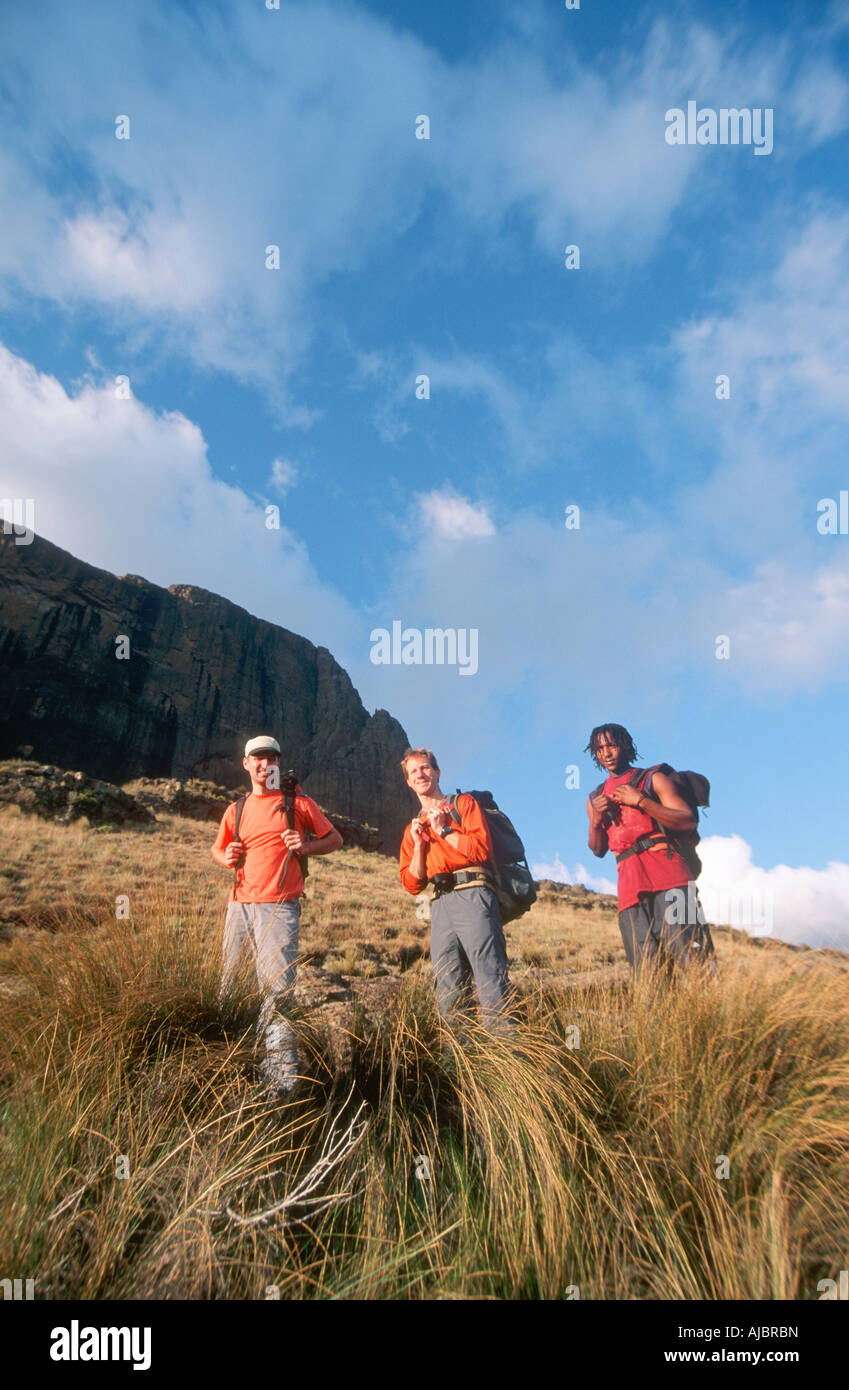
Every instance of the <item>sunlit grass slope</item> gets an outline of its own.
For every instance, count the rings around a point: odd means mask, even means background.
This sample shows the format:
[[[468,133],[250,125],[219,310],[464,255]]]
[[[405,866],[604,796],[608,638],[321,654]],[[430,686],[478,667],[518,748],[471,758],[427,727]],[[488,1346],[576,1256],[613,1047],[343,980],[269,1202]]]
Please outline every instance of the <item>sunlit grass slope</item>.
[[[341,1067],[318,1016],[303,1008],[298,1023],[308,1079],[288,1104],[268,1100],[257,1084],[253,1030],[257,1005],[248,980],[223,1019],[217,1013],[220,936],[227,879],[207,855],[214,828],[172,819],[152,833],[97,834],[6,814],[1,820],[9,848],[0,896],[3,1038],[0,1089],[0,1276],[34,1278],[37,1298],[817,1298],[817,1281],[845,1267],[849,1250],[849,977],[846,959],[718,934],[718,979],[686,978],[673,989],[627,983],[614,912],[603,905],[565,906],[550,894],[509,931],[514,976],[523,993],[512,1034],[493,1039],[473,1027],[459,1038],[439,1027],[428,982],[427,935],[388,860],[351,849],[313,863],[302,940],[305,959],[338,977],[390,984],[378,1028],[351,1020],[347,1059]],[[129,898],[129,919],[115,917],[119,894]]]

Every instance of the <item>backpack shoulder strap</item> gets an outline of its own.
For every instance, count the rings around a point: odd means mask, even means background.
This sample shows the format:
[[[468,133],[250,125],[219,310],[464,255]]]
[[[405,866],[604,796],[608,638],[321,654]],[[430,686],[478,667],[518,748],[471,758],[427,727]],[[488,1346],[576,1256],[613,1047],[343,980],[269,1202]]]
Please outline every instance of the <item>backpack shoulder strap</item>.
[[[474,792],[468,792],[462,793],[460,788],[457,788],[456,793],[447,798],[447,809],[450,817],[458,827],[462,823],[458,805],[459,796],[463,794],[472,799],[482,810],[495,809],[490,793],[483,793],[479,795]],[[489,806],[485,798],[489,798]]]
[[[239,841],[239,829],[243,811],[247,798],[247,793],[238,798],[235,804],[234,830],[233,839]],[[237,864],[234,868],[233,886],[236,886],[238,882],[238,875],[241,864]]]
[[[640,785],[643,792],[648,796],[652,796],[653,776],[659,772],[668,776],[675,776],[675,770],[667,763],[662,763],[651,766],[647,769],[635,769],[631,779],[631,784],[635,786]]]

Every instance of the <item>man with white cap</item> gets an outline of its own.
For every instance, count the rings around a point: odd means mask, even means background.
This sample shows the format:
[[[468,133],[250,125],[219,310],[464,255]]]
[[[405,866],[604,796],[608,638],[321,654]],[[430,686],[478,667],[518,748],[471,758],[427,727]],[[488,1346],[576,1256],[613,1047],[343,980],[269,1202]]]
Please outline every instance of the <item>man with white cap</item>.
[[[295,1035],[283,1012],[292,996],[296,966],[301,895],[305,884],[301,863],[302,856],[326,854],[342,846],[342,838],[314,802],[296,787],[286,816],[286,799],[281,792],[279,742],[268,736],[256,736],[246,743],[243,765],[251,780],[251,793],[226,809],[211,853],[216,862],[235,871],[224,927],[223,966],[220,996],[222,1002],[231,987],[246,943],[250,943],[262,1000],[258,1025],[267,1046],[263,1077],[278,1094],[290,1092],[297,1080],[297,1047]]]

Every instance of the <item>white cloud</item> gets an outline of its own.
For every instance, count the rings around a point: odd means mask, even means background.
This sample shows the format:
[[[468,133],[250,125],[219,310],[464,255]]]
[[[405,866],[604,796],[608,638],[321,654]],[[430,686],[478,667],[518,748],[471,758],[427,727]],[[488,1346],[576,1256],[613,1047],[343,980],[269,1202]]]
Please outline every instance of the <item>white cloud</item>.
[[[156,413],[136,398],[118,399],[113,385],[86,385],[72,397],[59,382],[0,346],[0,408],[5,434],[0,494],[35,498],[35,532],[86,561],[119,574],[133,572],[163,586],[180,583],[204,587],[248,608],[251,612],[331,648],[343,665],[349,665],[351,634],[358,626],[350,608],[315,572],[305,546],[287,529],[266,530],[264,509],[240,488],[214,478],[201,429],[179,412]]]
[[[484,507],[476,507],[463,498],[452,493],[435,491],[420,496],[416,499],[424,514],[425,519],[439,539],[458,541],[495,536],[495,528]]]
[[[822,32],[825,39],[837,37],[849,31],[849,11],[846,7],[845,0],[831,0],[822,18]]]
[[[145,348],[187,354],[198,363],[265,387],[288,423],[311,424],[313,412],[294,407],[286,395],[285,377],[312,347],[311,295],[330,274],[358,271],[389,236],[401,236],[416,217],[425,190],[398,135],[402,122],[411,142],[410,94],[429,84],[430,59],[421,45],[363,12],[290,5],[275,13],[254,6],[204,11],[202,22],[165,4],[149,4],[143,18],[91,0],[84,25],[59,11],[48,17],[17,16],[4,38],[14,55],[19,142],[0,162],[7,212],[0,230],[0,270],[27,292],[69,305],[81,301],[104,312],[113,331],[146,331]],[[72,186],[54,176],[43,152],[73,147],[79,177]],[[118,112],[131,115],[131,139],[115,140],[111,121]],[[279,246],[280,270],[266,269],[266,246]],[[85,49],[85,83],[74,55]]]
[[[845,129],[849,112],[849,85],[831,61],[826,58],[820,58],[805,64],[790,94],[790,107],[796,124],[803,130],[809,132],[813,142],[818,143],[829,138]]]
[[[297,465],[293,461],[286,459],[274,459],[268,483],[279,495],[284,496],[296,484],[298,473]]]
[[[535,880],[547,879],[566,884],[582,884],[592,891],[603,894],[616,894],[616,884],[602,876],[592,874],[583,864],[578,863],[573,870],[563,863],[558,853],[552,862],[534,862],[530,867]]]
[[[346,340],[346,345],[355,357],[355,368],[351,381],[352,386],[359,390],[368,389],[370,398],[376,402],[368,417],[383,442],[392,445],[408,434],[411,406],[421,409],[423,401],[414,395],[415,379],[422,369],[420,363],[416,366],[400,357],[397,351],[357,350]]]
[[[831,862],[822,870],[780,864],[768,870],[753,864],[753,850],[741,836],[733,835],[728,837],[710,836],[701,841],[698,851],[704,865],[698,888],[708,918],[742,928],[756,935],[771,935],[793,943],[818,947],[829,946],[849,951],[849,863]]]
[[[434,392],[450,391],[465,397],[479,397],[490,412],[494,424],[493,437],[508,467],[517,469],[540,462],[550,441],[545,424],[536,414],[537,400],[507,372],[490,362],[470,354],[459,352],[444,358],[435,358],[430,353],[418,350],[423,368],[430,376]]]
[[[524,386],[495,363],[462,352],[439,358],[416,354],[438,392],[477,396],[488,411],[484,449],[499,441],[498,472],[558,459],[564,478],[562,501],[582,504],[581,531],[564,533],[562,516],[497,515],[490,500],[477,502],[487,521],[476,525],[460,503],[436,487],[426,513],[440,535],[478,539],[460,589],[453,573],[434,572],[425,545],[397,557],[387,599],[394,612],[414,613],[427,593],[436,622],[480,627],[480,660],[490,688],[518,689],[524,679],[545,688],[604,690],[616,675],[616,651],[627,647],[636,692],[662,659],[670,688],[685,671],[723,689],[811,691],[839,675],[849,656],[849,555],[842,539],[817,533],[817,501],[845,487],[845,428],[849,398],[849,214],[815,210],[774,249],[772,263],[731,290],[731,310],[690,324],[672,339],[670,386],[659,385],[637,364],[615,358],[599,362],[568,333],[548,342],[534,388]],[[638,442],[650,462],[647,479],[668,477],[655,503],[635,485],[634,496],[603,507],[584,501],[597,495],[597,479],[585,460],[600,439],[609,447],[620,437]],[[716,401],[713,380],[720,370],[731,375],[732,401]],[[681,461],[702,447],[706,473],[689,476]],[[731,661],[715,661],[717,635],[731,637]],[[617,381],[617,410],[613,417],[606,405],[611,377]],[[478,489],[492,487],[478,458]]]
[[[514,475],[556,463],[577,485],[593,473],[585,460],[591,445],[620,431],[632,446],[635,432],[642,434],[647,420],[657,418],[657,404],[633,354],[617,356],[615,344],[601,356],[594,355],[573,331],[566,330],[553,334],[534,357],[531,382],[522,381],[527,363],[514,372],[509,356],[505,367],[484,356],[458,351],[440,357],[420,345],[413,355],[418,368],[429,375],[434,396],[449,393],[481,402],[489,417],[486,447],[496,455],[499,471]],[[610,412],[610,381],[616,381],[617,411]]]
[[[748,685],[817,690],[830,678],[843,673],[849,653],[849,555],[831,550],[834,560],[809,572],[775,559],[762,564],[750,580],[728,589],[728,605],[734,613],[731,659],[743,661]],[[822,537],[823,552],[828,544],[833,538]]]
[[[849,950],[849,864],[833,861],[824,870],[778,865],[768,870],[753,864],[753,850],[741,836],[707,836],[698,846],[704,869],[698,881],[699,896],[709,922],[734,926],[753,935],[777,937],[794,944]],[[571,870],[557,854],[551,862],[535,862],[531,866],[535,879],[545,878],[569,884],[581,883],[596,892],[616,894],[616,884],[578,864]]]
[[[685,671],[726,690],[729,684],[748,691],[816,691],[843,671],[849,652],[849,554],[843,538],[818,534],[816,502],[845,488],[845,430],[849,392],[849,214],[815,212],[774,249],[774,263],[734,293],[729,312],[689,324],[672,342],[681,366],[667,390],[617,358],[600,363],[567,334],[547,344],[536,390],[524,388],[487,360],[464,354],[422,360],[437,390],[477,395],[488,409],[488,429],[505,447],[497,468],[561,457],[565,480],[562,500],[582,503],[582,530],[565,534],[561,515],[542,520],[518,511],[505,520],[484,503],[486,520],[499,530],[499,546],[487,545],[486,527],[464,526],[441,501],[428,510],[440,533],[479,537],[460,591],[452,574],[434,573],[426,549],[407,551],[392,568],[392,611],[412,614],[426,591],[438,622],[480,626],[482,669],[494,686],[517,689],[523,679],[596,691],[616,676],[615,651],[627,647],[636,690],[662,657],[668,686]],[[581,457],[598,438],[616,430],[638,440],[652,461],[652,435],[665,434],[659,477],[669,459],[669,482],[656,503],[638,495],[605,507],[583,504],[596,495],[597,480]],[[707,472],[690,479],[681,462],[703,442]],[[732,401],[716,401],[713,380],[720,369],[732,377]],[[731,661],[715,661],[716,636],[731,637]],[[605,406],[611,377],[618,383],[615,418]]]
[[[787,96],[784,144],[815,141],[846,127],[846,84],[823,57],[793,76],[790,60],[812,40],[802,29],[791,46],[659,22],[596,67],[572,54],[557,77],[549,60],[552,37],[562,29],[562,14],[530,37],[492,42],[469,64],[450,64],[395,22],[354,6],[284,4],[278,13],[256,6],[204,7],[203,18],[152,2],[141,12],[91,0],[83,23],[68,8],[23,10],[6,21],[7,79],[18,122],[0,158],[5,214],[0,232],[0,269],[8,284],[62,304],[100,307],[114,331],[146,334],[144,347],[189,354],[197,363],[264,386],[288,421],[308,426],[315,415],[286,397],[286,378],[313,345],[313,297],[329,277],[363,271],[412,227],[433,191],[444,197],[446,213],[429,251],[442,265],[500,237],[511,214],[527,218],[532,240],[546,258],[561,257],[564,241],[587,239],[596,265],[649,256],[682,202],[714,197],[714,181],[732,177],[733,162],[708,166],[696,150],[671,151],[663,138],[663,111],[698,90],[738,104],[751,88]],[[419,111],[432,115],[431,141],[415,142],[412,121]],[[119,112],[131,115],[131,139],[115,140],[111,122]],[[60,176],[65,149],[74,151],[76,184]],[[265,269],[265,247],[280,247],[280,270]]]
[[[538,388],[522,389],[489,362],[461,354],[425,363],[441,391],[476,392],[488,407],[494,435],[509,436],[512,456],[553,458],[556,441],[565,439],[563,501],[582,505],[581,530],[565,532],[561,507],[551,517],[498,513],[489,497],[474,504],[487,521],[470,525],[465,502],[444,503],[445,490],[434,488],[426,514],[440,535],[476,539],[459,585],[456,569],[433,567],[427,542],[405,547],[388,572],[381,625],[400,612],[408,623],[479,627],[481,680],[456,695],[476,729],[491,718],[497,696],[533,687],[548,696],[536,702],[535,719],[556,693],[586,710],[621,680],[621,651],[627,651],[633,718],[639,718],[641,701],[674,700],[684,678],[696,675],[704,689],[785,692],[818,690],[841,673],[849,656],[849,554],[842,538],[818,535],[816,502],[845,488],[845,430],[849,377],[845,324],[849,319],[849,215],[815,213],[774,250],[774,264],[738,293],[731,312],[690,325],[671,344],[682,365],[667,389],[614,361],[618,408],[614,421],[603,405],[612,371],[567,337],[549,343]],[[640,439],[647,454],[652,434],[664,433],[670,486],[644,493],[598,505],[596,476],[581,461],[582,446],[609,427]],[[408,722],[428,682],[423,673],[407,669],[363,677],[372,699],[384,704],[389,683],[393,708]],[[683,463],[704,438],[708,472],[690,478]],[[712,383],[718,370],[732,373],[732,402],[716,401]],[[731,636],[731,661],[715,660],[717,635]],[[658,661],[663,663],[663,693],[657,692]],[[493,486],[481,471],[479,491]]]
[[[143,304],[147,310],[185,313],[199,310],[207,297],[215,293],[215,278],[212,265],[200,255],[187,222],[175,216],[169,221],[149,215],[132,220],[125,214],[114,209],[102,215],[84,213],[66,222],[64,227],[69,278],[76,283],[78,294],[128,303]]]
[[[730,310],[689,323],[672,340],[681,360],[673,410],[686,413],[691,433],[708,441],[713,457],[709,476],[690,485],[675,501],[679,529],[696,539],[703,553],[729,557],[737,572],[722,590],[710,584],[695,596],[692,617],[695,629],[732,635],[732,664],[727,673],[751,688],[816,689],[842,669],[849,651],[849,559],[838,538],[819,535],[817,504],[822,497],[835,497],[846,484],[845,437],[849,406],[849,212],[814,208],[774,251],[772,261],[735,293]],[[715,400],[713,384],[718,372],[730,376],[731,401]]]
[[[770,438],[797,439],[801,426],[824,415],[845,421],[849,416],[849,344],[845,330],[849,306],[849,212],[808,208],[800,226],[796,223],[762,269],[736,295],[733,309],[689,323],[675,337],[674,344],[682,359],[682,383],[689,388],[714,380],[714,373],[723,372],[731,377],[732,400],[741,395],[760,425],[770,430]],[[713,391],[692,390],[693,399],[706,402],[700,414],[718,415]],[[728,420],[728,430],[738,432],[740,420]],[[792,401],[792,412],[779,408]],[[799,469],[807,467],[807,460],[798,460]]]
[[[621,688],[623,651],[627,652],[629,699],[636,720],[641,701],[656,702],[658,662],[663,661],[664,689],[672,699],[676,681],[698,656],[698,635],[691,632],[689,606],[700,573],[681,574],[678,556],[669,546],[664,517],[644,518],[642,526],[591,507],[582,511],[581,530],[565,530],[562,508],[549,520],[522,512],[499,520],[497,531],[486,510],[481,513],[450,494],[433,493],[425,514],[429,523],[386,569],[386,589],[371,625],[385,627],[399,614],[410,625],[479,629],[479,673],[474,680],[457,681],[448,705],[436,696],[445,681],[442,667],[376,667],[362,677],[370,701],[391,707],[409,728],[423,701],[431,718],[474,731],[496,724],[494,709],[499,699],[523,692],[522,720],[561,722],[567,709],[580,707],[582,726],[588,708],[607,707],[611,690]],[[450,548],[446,564],[434,559],[434,527]],[[613,583],[614,572],[628,575],[628,584]]]

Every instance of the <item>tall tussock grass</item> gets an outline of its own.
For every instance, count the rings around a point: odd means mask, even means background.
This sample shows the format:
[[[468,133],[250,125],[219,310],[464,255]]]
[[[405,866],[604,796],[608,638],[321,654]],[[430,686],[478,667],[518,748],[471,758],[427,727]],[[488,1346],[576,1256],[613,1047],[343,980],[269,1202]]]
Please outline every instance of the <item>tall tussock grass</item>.
[[[491,1036],[471,1019],[451,1030],[439,1023],[425,978],[405,975],[377,1028],[352,1011],[344,1063],[315,1014],[303,1009],[297,1020],[306,1079],[288,1102],[270,1099],[257,1083],[254,1031],[258,1003],[247,974],[221,1016],[218,1009],[221,917],[218,895],[163,886],[134,921],[82,922],[11,943],[0,960],[4,1012],[0,1114],[0,1274],[35,1278],[37,1298],[817,1298],[816,1281],[846,1267],[849,1250],[849,1000],[835,963],[740,950],[724,961],[717,979],[694,973],[670,983],[646,978],[631,986],[537,987],[519,1000],[511,1026]]]

